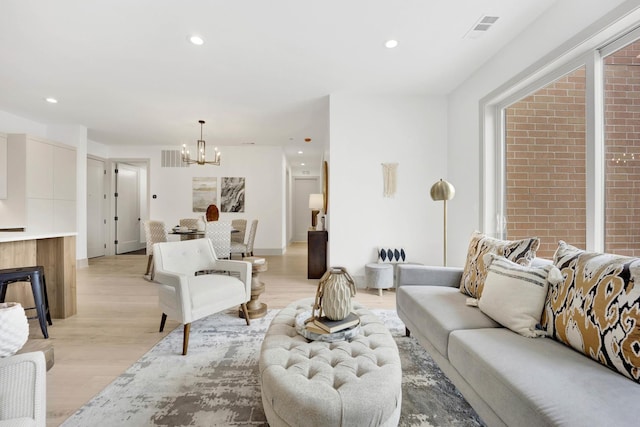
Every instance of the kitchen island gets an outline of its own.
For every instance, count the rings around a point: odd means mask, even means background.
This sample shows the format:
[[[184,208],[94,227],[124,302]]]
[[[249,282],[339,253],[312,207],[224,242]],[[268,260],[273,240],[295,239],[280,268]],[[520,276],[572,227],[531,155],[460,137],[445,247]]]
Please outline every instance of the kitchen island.
[[[76,314],[77,310],[76,295],[76,233],[66,232],[56,233],[0,232],[0,268],[6,268],[25,267],[39,265],[44,267],[51,318],[67,318]],[[34,307],[33,299],[28,282],[9,286],[5,300],[19,302],[25,307]]]

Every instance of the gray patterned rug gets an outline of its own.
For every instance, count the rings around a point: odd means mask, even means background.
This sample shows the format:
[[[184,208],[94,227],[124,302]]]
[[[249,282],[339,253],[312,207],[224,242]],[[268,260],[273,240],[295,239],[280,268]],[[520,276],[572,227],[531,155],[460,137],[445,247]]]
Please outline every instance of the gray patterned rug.
[[[193,322],[191,330],[188,356],[181,356],[182,340],[182,326],[175,329],[125,372],[61,425],[65,427],[109,426],[267,426],[261,402],[258,374],[258,360],[262,338],[277,310],[269,310],[265,318],[252,320],[250,327],[237,316],[236,309]],[[404,337],[404,326],[393,310],[371,310],[382,319],[392,332],[399,349],[403,372],[403,398],[400,426],[483,426],[477,415],[415,339]]]

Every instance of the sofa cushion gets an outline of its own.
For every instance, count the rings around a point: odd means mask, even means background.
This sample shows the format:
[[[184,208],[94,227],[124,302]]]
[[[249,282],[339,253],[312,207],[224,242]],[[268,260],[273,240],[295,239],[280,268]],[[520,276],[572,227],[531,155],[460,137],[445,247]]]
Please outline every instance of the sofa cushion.
[[[537,329],[545,302],[549,281],[558,284],[563,280],[559,270],[551,264],[537,267],[519,265],[501,256],[494,254],[486,254],[484,260],[487,267],[487,273],[482,294],[478,302],[480,310],[502,325],[526,337],[538,337],[546,335],[545,331]]]
[[[447,357],[448,340],[450,332],[459,329],[486,328],[501,326],[476,308],[465,305],[466,296],[460,293],[457,288],[441,286],[402,286],[397,289],[397,306],[403,311],[399,315],[408,317],[414,323],[420,334],[424,335],[443,356]]]
[[[584,251],[561,241],[554,256],[554,262],[564,277],[564,281],[557,286],[550,287],[542,321],[543,326],[551,337],[568,345],[614,370],[640,383],[640,259],[610,254]]]
[[[637,425],[640,415],[640,385],[612,371],[564,345],[547,338],[532,340],[503,328],[463,330],[451,332],[448,351],[450,362],[459,373],[508,426],[534,426],[551,425],[574,426],[622,426]]]
[[[480,298],[482,291],[486,274],[486,268],[483,257],[485,254],[492,253],[503,256],[512,261],[522,265],[530,265],[535,256],[540,243],[539,238],[530,238],[512,241],[496,239],[485,235],[477,231],[472,234],[468,249],[466,261],[460,284],[460,291],[474,298]]]

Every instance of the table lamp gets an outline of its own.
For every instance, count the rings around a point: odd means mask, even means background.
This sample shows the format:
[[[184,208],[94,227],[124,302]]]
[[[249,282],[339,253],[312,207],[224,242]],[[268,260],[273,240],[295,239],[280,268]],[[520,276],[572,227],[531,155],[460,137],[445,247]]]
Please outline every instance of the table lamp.
[[[433,201],[438,201],[442,200],[444,203],[444,263],[443,265],[446,266],[447,248],[447,200],[452,200],[455,194],[455,189],[453,185],[446,181],[441,179],[431,186],[430,193],[431,197]]]
[[[320,211],[323,207],[324,201],[323,194],[309,194],[309,209],[311,209],[311,224],[313,229],[315,229],[317,225],[317,216]]]

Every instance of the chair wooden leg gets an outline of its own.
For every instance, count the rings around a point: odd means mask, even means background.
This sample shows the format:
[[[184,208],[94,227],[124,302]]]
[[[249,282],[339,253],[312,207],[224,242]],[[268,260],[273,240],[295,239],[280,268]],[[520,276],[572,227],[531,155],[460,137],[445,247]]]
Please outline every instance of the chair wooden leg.
[[[250,325],[250,320],[248,311],[246,303],[242,303],[241,306],[247,325]]]
[[[188,345],[189,341],[190,323],[184,325],[184,330],[183,335],[184,333],[183,342],[183,350],[182,355],[186,355],[187,353]]]
[[[153,256],[152,254],[148,256],[148,260],[147,267],[145,274],[145,275],[149,275],[151,271]]]
[[[161,321],[160,325],[159,332],[163,332],[167,317],[168,316],[164,313],[162,313]]]

